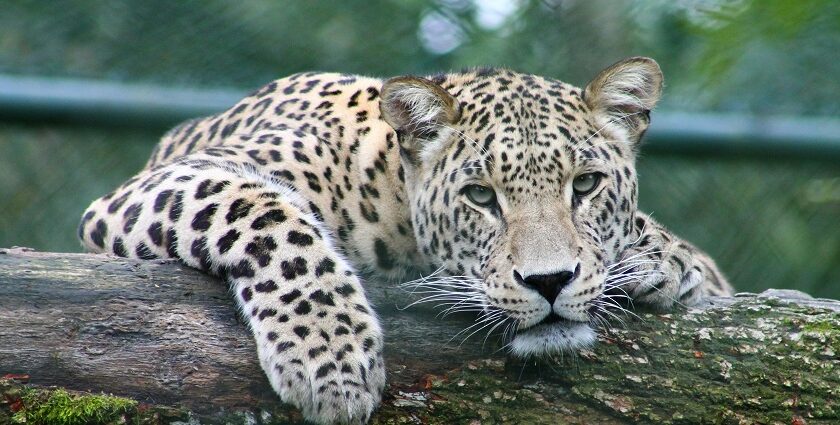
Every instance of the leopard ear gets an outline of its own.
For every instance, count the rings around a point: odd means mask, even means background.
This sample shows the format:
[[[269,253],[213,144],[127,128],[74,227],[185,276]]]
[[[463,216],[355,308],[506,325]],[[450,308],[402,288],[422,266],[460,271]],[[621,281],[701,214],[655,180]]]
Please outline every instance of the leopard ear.
[[[442,142],[442,130],[457,122],[460,117],[460,109],[458,101],[442,87],[427,79],[410,76],[390,78],[383,85],[381,91],[380,111],[384,120],[397,131],[400,139],[401,152],[413,162],[417,161],[419,157],[436,147],[428,145]]]
[[[644,57],[631,57],[616,63],[600,72],[585,88],[583,98],[598,119],[599,125],[623,129],[633,143],[637,143],[649,125],[650,119],[649,114],[660,98],[663,84],[663,75],[657,62],[652,59]]]

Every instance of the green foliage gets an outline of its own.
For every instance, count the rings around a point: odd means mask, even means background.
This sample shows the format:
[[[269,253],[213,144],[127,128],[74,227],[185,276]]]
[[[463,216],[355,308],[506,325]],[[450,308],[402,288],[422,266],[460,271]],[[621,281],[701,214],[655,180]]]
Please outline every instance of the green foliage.
[[[14,414],[12,418],[13,422],[24,424],[85,425],[91,425],[115,423],[124,423],[126,414],[132,413],[137,408],[137,402],[133,400],[106,395],[72,395],[62,389],[46,392],[29,389],[22,394],[23,409]]]
[[[83,77],[193,85],[254,88],[278,76],[309,70],[336,71],[378,75],[433,72],[470,66],[503,65],[583,85],[598,69],[629,55],[651,55],[659,60],[667,78],[666,105],[695,110],[736,110],[769,113],[833,114],[839,112],[840,85],[835,84],[840,68],[832,53],[840,46],[840,11],[833,0],[737,0],[616,2],[612,0],[536,0],[516,2],[467,0],[409,1],[390,0],[281,2],[270,0],[116,1],[112,2],[15,0],[5,2],[0,24],[5,34],[0,42],[0,72]]]
[[[834,53],[840,45],[840,10],[834,0],[797,1],[793,0],[750,0],[734,2],[731,6],[705,12],[706,20],[704,24],[691,26],[691,30],[703,43],[696,43],[700,53],[694,65],[692,76],[700,84],[717,88],[710,98],[710,107],[717,109],[744,109],[758,113],[837,114],[840,88],[836,82],[840,72],[840,62],[834,60]]]
[[[583,85],[601,68],[631,54],[656,57],[665,72],[667,86],[661,109],[742,113],[840,116],[840,61],[836,60],[840,39],[840,9],[834,0],[718,0],[619,2],[612,0],[537,0],[514,2],[466,0],[394,0],[279,2],[275,0],[214,0],[170,1],[14,0],[4,2],[0,20],[0,73],[66,76],[205,87],[254,88],[276,77],[307,70],[340,71],[375,75],[420,74],[480,65],[502,65]],[[840,210],[840,170],[832,160],[763,159],[646,155],[640,160],[641,206],[675,231],[713,254],[739,289],[755,291],[768,287],[792,287],[827,297],[840,297],[840,229],[835,222]],[[79,251],[74,225],[88,202],[110,190],[141,167],[162,129],[146,130],[37,126],[0,124],[0,246],[25,245],[44,250]]]

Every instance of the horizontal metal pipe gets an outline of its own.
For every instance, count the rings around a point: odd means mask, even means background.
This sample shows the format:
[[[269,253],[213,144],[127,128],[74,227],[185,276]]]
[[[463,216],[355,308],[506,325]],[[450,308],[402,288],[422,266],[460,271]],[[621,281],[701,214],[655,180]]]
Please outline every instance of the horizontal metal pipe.
[[[235,103],[247,93],[241,90],[176,88],[145,84],[126,83],[92,80],[63,79],[0,75],[0,119],[19,119],[29,121],[54,121],[149,127],[167,127],[189,118],[207,115],[224,110]]]
[[[816,159],[840,159],[840,120],[831,118],[780,116],[760,116],[743,114],[709,113],[691,113],[656,111],[653,115],[644,150],[679,153],[736,154],[777,157],[782,156],[810,157]]]
[[[246,91],[234,89],[198,89],[165,87],[156,85],[86,80],[0,75],[0,119],[34,122],[54,121],[97,125],[163,128],[189,118],[207,115],[224,110],[246,95]],[[840,158],[840,120],[832,118],[819,118],[713,113],[692,113],[656,111],[646,138],[645,151],[681,154],[738,154],[752,156],[792,156],[834,160]]]

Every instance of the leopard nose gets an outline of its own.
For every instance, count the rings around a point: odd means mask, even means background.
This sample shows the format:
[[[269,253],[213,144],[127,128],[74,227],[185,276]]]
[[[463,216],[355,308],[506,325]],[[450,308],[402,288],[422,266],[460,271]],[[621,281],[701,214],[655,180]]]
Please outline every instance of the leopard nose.
[[[549,304],[553,304],[557,297],[563,289],[573,282],[580,272],[580,265],[578,264],[574,270],[565,270],[547,274],[540,274],[528,275],[524,277],[519,276],[518,272],[514,272],[517,276],[523,282],[525,286],[535,290],[547,300]]]

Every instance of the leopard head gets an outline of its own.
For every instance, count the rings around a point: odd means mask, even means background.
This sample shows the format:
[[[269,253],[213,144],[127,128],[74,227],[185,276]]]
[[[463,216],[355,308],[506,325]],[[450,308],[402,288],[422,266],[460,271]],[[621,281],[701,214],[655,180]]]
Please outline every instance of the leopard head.
[[[614,300],[608,296],[610,270],[634,236],[634,216],[637,206],[637,186],[634,162],[637,145],[649,123],[649,112],[659,99],[663,79],[658,64],[649,58],[628,58],[602,71],[583,90],[556,80],[499,69],[485,69],[426,78],[400,77],[386,81],[381,89],[381,115],[397,132],[413,226],[419,250],[438,271],[437,275],[418,283],[441,292],[441,300],[450,300],[454,310],[475,310],[483,314],[482,329],[503,329],[513,336],[508,346],[515,355],[526,356],[572,349],[594,342],[595,324]]]

